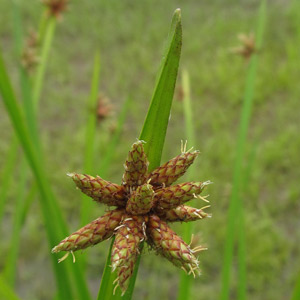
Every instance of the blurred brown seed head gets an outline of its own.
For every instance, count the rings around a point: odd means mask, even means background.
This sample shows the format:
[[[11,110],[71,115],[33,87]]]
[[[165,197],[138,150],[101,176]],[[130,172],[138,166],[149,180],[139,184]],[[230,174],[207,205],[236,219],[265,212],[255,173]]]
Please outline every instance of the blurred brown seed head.
[[[29,47],[33,48],[37,48],[39,47],[38,34],[34,29],[31,29],[29,32],[28,37],[26,39],[26,45]]]
[[[48,13],[49,15],[57,18],[57,19],[61,19],[62,17],[63,12],[67,10],[67,8],[69,0],[42,0],[43,4],[48,8]]]
[[[230,52],[234,54],[236,54],[242,56],[247,60],[249,60],[252,55],[252,54],[256,52],[255,39],[253,32],[247,35],[247,34],[242,33],[237,36],[240,42],[241,42],[241,46],[235,47],[230,49]]]
[[[96,114],[98,122],[99,123],[103,121],[112,114],[113,110],[113,106],[110,102],[109,98],[102,94],[100,94],[98,98],[98,101],[96,110]]]
[[[39,61],[38,52],[39,48],[38,35],[34,30],[30,30],[25,42],[25,46],[21,54],[21,63],[27,72],[32,72],[38,63]]]
[[[185,96],[184,90],[182,85],[178,85],[176,91],[176,99],[181,102],[184,100],[184,96]]]

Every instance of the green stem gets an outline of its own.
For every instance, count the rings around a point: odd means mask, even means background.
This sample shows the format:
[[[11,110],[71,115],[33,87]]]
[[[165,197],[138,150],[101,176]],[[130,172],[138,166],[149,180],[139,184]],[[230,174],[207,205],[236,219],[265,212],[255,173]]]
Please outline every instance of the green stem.
[[[13,289],[9,286],[5,280],[5,279],[0,273],[0,293],[1,299],[10,300],[20,300],[20,298],[14,293]]]
[[[25,197],[26,181],[28,174],[28,170],[26,162],[22,156],[19,168],[20,172],[20,177],[18,181],[18,185],[17,187],[18,191],[15,206],[15,212],[13,220],[13,224],[10,245],[10,250],[6,259],[6,263],[4,271],[5,278],[6,278],[8,283],[13,287],[14,287],[16,276],[16,265],[18,255],[20,240],[20,233],[22,226],[22,216],[24,208],[25,202]]]
[[[18,142],[17,138],[13,136],[6,158],[5,163],[3,167],[3,171],[1,175],[0,196],[0,220],[2,220],[6,200],[8,191],[12,180],[12,175],[14,167],[16,163],[17,158]]]
[[[185,123],[185,129],[187,140],[190,146],[195,146],[195,135],[193,119],[192,112],[192,107],[190,91],[190,85],[189,74],[185,69],[182,74],[182,85],[184,97],[183,100],[184,117]],[[191,296],[191,290],[192,282],[191,277],[184,272],[180,272],[180,277],[179,288],[177,300],[189,300]],[[193,229],[193,225],[190,221],[190,223],[182,223],[183,232],[183,236],[184,241],[188,242],[191,238]],[[192,178],[193,174],[194,173],[190,172],[189,179]],[[194,170],[192,167],[191,171]]]
[[[159,166],[170,114],[179,64],[181,49],[182,38],[181,19],[181,13],[179,9],[177,9],[174,14],[169,34],[167,46],[158,77],[151,102],[144,124],[140,137],[140,139],[146,142],[144,146],[149,162],[149,171]],[[117,272],[111,273],[110,262],[110,253],[109,251],[102,279],[98,296],[98,300],[119,299],[126,300],[130,300],[132,296],[134,288],[136,276],[138,270],[139,262],[135,266],[134,273],[135,275],[131,277],[129,287],[123,297],[121,297],[119,288],[113,296],[114,285],[113,284]],[[137,259],[140,260],[140,254]],[[112,240],[111,246],[112,248],[113,241]]]
[[[236,157],[233,170],[233,185],[228,213],[228,218],[226,239],[224,253],[224,257],[222,275],[222,285],[220,299],[225,300],[229,299],[230,276],[231,272],[231,267],[233,259],[234,239],[236,233],[237,221],[237,217],[239,214],[239,210],[241,207],[241,203],[239,203],[240,197],[243,170],[242,169],[245,154],[247,134],[252,110],[252,106],[254,94],[254,89],[257,65],[257,54],[253,54],[250,61],[247,74],[245,91],[238,136],[236,151]],[[260,6],[256,44],[258,49],[261,48],[265,18],[266,2],[263,0]]]
[[[33,105],[36,113],[36,111],[41,93],[43,81],[44,81],[45,72],[47,64],[49,57],[49,53],[51,46],[53,38],[56,25],[56,19],[53,17],[48,20],[47,25],[45,30],[45,34],[42,45],[40,61],[38,67],[34,80],[32,97]]]
[[[96,128],[96,107],[98,95],[99,86],[100,64],[100,57],[98,52],[96,52],[94,60],[94,66],[91,84],[91,89],[89,98],[88,103],[88,108],[89,113],[86,128],[85,144],[84,167],[84,172],[88,174],[94,173],[93,172],[94,156],[94,152]],[[87,197],[83,194],[82,200],[82,204],[80,212],[80,227],[84,226],[88,221],[88,218],[90,214],[93,204],[91,201],[86,201]]]

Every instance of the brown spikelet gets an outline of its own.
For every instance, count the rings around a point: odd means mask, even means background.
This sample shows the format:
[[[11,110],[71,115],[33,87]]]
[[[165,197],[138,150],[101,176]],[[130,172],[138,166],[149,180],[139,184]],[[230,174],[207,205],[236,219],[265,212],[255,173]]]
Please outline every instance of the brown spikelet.
[[[98,97],[98,100],[96,110],[96,115],[98,123],[100,123],[110,116],[113,111],[113,107],[110,103],[110,102],[109,98],[102,94],[101,93]]]
[[[96,244],[112,236],[116,227],[118,226],[121,220],[125,210],[116,209],[108,212],[101,217],[93,221],[77,231],[73,233],[68,237],[61,241],[57,246],[52,249],[52,252],[55,253],[62,251],[74,251],[78,250],[83,249]]]
[[[128,259],[126,263],[126,265],[121,266],[117,271],[117,284],[115,288],[117,288],[117,286],[119,286],[122,292],[122,296],[123,296],[127,289],[129,285],[131,276],[132,276],[134,269],[135,264],[137,259],[137,255],[131,255]]]
[[[135,189],[135,187],[144,184],[146,181],[146,176],[148,168],[149,163],[143,147],[143,141],[138,141],[132,145],[132,148],[128,155],[127,159],[124,166],[125,170],[122,180],[122,184],[129,190],[129,186],[131,189]]]
[[[199,263],[197,259],[192,252],[188,244],[185,243],[174,231],[170,229],[166,223],[161,220],[158,216],[153,215],[149,217],[147,229],[149,241],[150,244],[157,252],[165,257],[175,265],[175,266],[184,268],[187,272],[191,271],[193,274],[199,272]]]
[[[243,56],[246,60],[249,60],[252,55],[257,51],[255,43],[255,38],[253,33],[247,34],[242,33],[238,35],[238,38],[241,43],[241,46],[235,47],[230,49],[230,51],[231,53]]]
[[[57,18],[57,19],[61,19],[63,12],[67,10],[67,7],[69,0],[43,0],[44,5],[48,7],[48,13],[49,15]]]
[[[33,71],[36,66],[39,62],[39,58],[38,55],[39,49],[38,34],[33,30],[31,30],[25,42],[25,46],[21,54],[21,63],[25,70],[29,73]]]
[[[179,222],[177,221],[183,222],[187,222],[194,221],[208,217],[210,215],[206,213],[201,209],[199,209],[184,205],[182,205],[167,211],[163,211],[159,216],[164,220],[168,222]]]
[[[148,175],[148,179],[151,179],[150,183],[154,186],[169,186],[185,173],[188,168],[194,161],[198,155],[200,151],[192,151],[194,152],[187,151],[189,152],[184,152],[154,170]]]
[[[170,209],[174,208],[194,198],[203,191],[204,187],[208,184],[208,182],[204,183],[200,182],[186,182],[157,190],[155,196],[155,200],[157,209],[159,210],[164,209],[162,210]]]
[[[138,254],[140,242],[145,238],[145,221],[147,221],[147,216],[142,216],[124,215],[123,220],[120,225],[117,229],[117,231],[114,243],[112,247],[111,259],[112,267],[113,272],[119,266],[127,265],[127,260],[132,256]]]
[[[117,206],[122,207],[126,205],[126,193],[124,187],[111,182],[105,180],[98,176],[94,177],[89,175],[82,174],[72,173],[68,174],[73,180],[78,188],[80,188],[82,192],[91,197],[96,201],[100,203],[103,203],[109,206]]]
[[[194,198],[199,198],[206,201],[206,197],[199,196],[202,191],[210,182],[188,182],[174,185],[170,185],[183,175],[198,155],[198,151],[186,151],[186,143],[182,148],[182,153],[148,174],[148,161],[143,146],[144,141],[137,141],[131,148],[124,166],[125,170],[122,180],[122,186],[105,180],[98,176],[94,177],[89,175],[73,173],[69,175],[81,191],[98,202],[111,206],[117,206],[117,209],[108,212],[101,217],[88,224],[60,242],[52,251],[56,253],[62,251],[68,251],[59,261],[63,261],[68,255],[74,251],[92,246],[114,235],[115,237],[111,251],[111,269],[117,273],[114,291],[120,286],[123,296],[128,287],[141,248],[143,239],[159,254],[171,261],[174,265],[195,276],[200,274],[199,263],[194,254],[205,249],[202,245],[193,248],[182,240],[176,233],[169,228],[166,222],[186,222],[208,217],[208,215],[202,210],[208,206],[198,209],[182,204]],[[72,259],[75,263],[75,255]]]

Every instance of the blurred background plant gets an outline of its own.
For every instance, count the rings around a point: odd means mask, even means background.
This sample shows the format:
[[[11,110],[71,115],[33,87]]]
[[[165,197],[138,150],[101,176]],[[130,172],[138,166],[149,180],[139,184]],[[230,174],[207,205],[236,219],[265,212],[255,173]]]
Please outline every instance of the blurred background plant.
[[[2,94],[8,95],[11,115],[16,120],[14,132],[4,105],[0,101],[0,215],[1,227],[0,254],[0,299],[49,299],[65,295],[65,299],[96,299],[108,249],[108,242],[77,256],[77,264],[57,265],[57,257],[52,257],[49,250],[69,232],[78,229],[85,219],[92,220],[103,213],[103,208],[83,198],[65,174],[71,171],[98,174],[114,182],[121,182],[120,167],[131,144],[139,135],[150,100],[163,49],[162,44],[168,32],[170,17],[176,6],[181,7],[184,37],[179,78],[164,148],[162,162],[180,153],[180,140],[188,139],[188,145],[200,150],[201,154],[193,167],[188,180],[209,179],[215,183],[209,190],[213,219],[197,223],[183,231],[177,226],[172,226],[190,242],[190,231],[210,250],[201,254],[202,276],[185,284],[185,277],[179,278],[177,269],[148,252],[142,258],[133,299],[176,299],[177,295],[189,293],[191,299],[299,299],[300,250],[299,239],[300,188],[296,180],[300,177],[299,160],[299,86],[300,6],[298,1],[271,1],[264,11],[260,10],[261,1],[176,1],[105,1],[95,2],[61,1],[61,11],[57,1],[44,1],[44,6],[36,1],[11,1],[1,0],[0,41],[4,61],[14,88],[15,97],[11,92],[7,79],[1,69]],[[237,44],[236,36],[242,32],[254,34],[244,35],[238,51],[246,61],[228,51]],[[265,28],[261,45],[257,41],[261,17]],[[60,282],[59,278],[68,278],[68,282]],[[245,103],[250,103],[247,109],[241,109]],[[241,160],[238,149],[242,149]]]

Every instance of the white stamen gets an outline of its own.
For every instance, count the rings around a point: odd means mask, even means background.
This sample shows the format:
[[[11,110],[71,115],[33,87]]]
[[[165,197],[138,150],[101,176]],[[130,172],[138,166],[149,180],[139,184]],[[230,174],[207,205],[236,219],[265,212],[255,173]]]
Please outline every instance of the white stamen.
[[[67,252],[62,258],[58,259],[58,263],[60,263],[66,259],[68,257],[70,252]]]
[[[113,290],[113,295],[115,295],[116,290],[119,285],[119,283],[117,284],[116,285]],[[117,279],[118,279],[118,278],[117,277]]]
[[[211,207],[211,205],[208,205],[201,208],[201,210],[203,210],[207,208]]]
[[[127,218],[123,220],[125,221],[123,222],[134,220],[131,218]]]
[[[76,261],[75,256],[72,250],[69,252],[71,252],[73,260],[73,263],[77,262]]]

